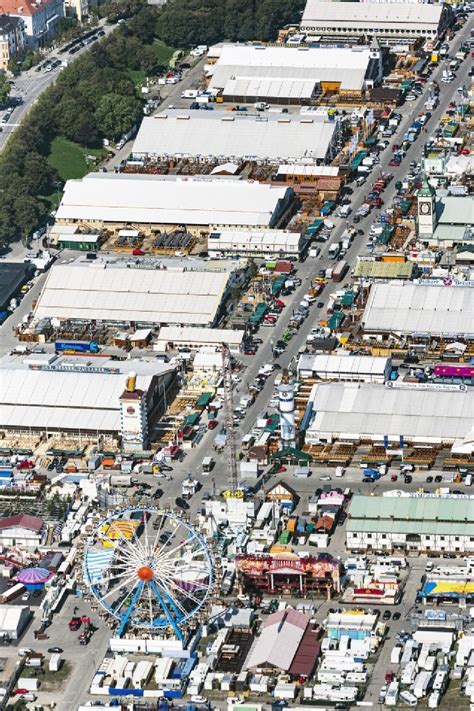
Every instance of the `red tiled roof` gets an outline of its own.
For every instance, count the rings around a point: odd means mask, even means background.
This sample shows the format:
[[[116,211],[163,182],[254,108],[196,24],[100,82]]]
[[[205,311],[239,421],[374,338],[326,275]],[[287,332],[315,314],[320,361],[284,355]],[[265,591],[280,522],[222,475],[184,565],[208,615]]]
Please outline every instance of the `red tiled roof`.
[[[31,16],[41,11],[46,6],[50,4],[51,0],[43,0],[36,2],[31,2],[31,0],[2,0],[0,9],[3,14],[11,15],[10,14],[22,16]]]
[[[11,516],[0,519],[0,531],[15,527],[22,527],[39,533],[45,524],[41,518],[24,514],[19,514],[17,515]]]

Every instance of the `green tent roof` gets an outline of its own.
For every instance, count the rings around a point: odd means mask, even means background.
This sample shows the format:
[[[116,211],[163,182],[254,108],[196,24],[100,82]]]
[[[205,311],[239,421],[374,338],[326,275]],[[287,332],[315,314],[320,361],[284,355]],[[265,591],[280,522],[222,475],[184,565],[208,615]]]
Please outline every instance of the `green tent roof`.
[[[307,462],[311,461],[311,457],[309,454],[302,451],[296,448],[290,447],[278,451],[272,454],[270,458],[272,460],[295,459],[299,461],[303,461]]]
[[[202,393],[198,400],[197,399],[196,407],[206,407],[211,401],[213,397],[213,394],[209,392],[204,392],[206,393]]]

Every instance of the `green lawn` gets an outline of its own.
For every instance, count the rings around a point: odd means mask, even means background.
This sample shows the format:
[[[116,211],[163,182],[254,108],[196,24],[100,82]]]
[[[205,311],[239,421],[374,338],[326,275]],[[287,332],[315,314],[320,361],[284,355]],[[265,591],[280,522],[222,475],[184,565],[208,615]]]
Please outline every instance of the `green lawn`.
[[[127,69],[127,73],[130,79],[131,79],[137,88],[145,84],[146,72],[142,70]]]
[[[55,168],[63,180],[67,180],[73,178],[80,178],[87,174],[94,166],[93,160],[87,160],[86,156],[91,156],[100,157],[105,154],[103,149],[93,149],[81,147],[73,142],[61,137],[58,137],[53,140],[48,158],[49,163]]]
[[[152,46],[155,53],[158,64],[167,66],[173,55],[176,50],[175,48],[169,47],[159,40],[155,40]]]

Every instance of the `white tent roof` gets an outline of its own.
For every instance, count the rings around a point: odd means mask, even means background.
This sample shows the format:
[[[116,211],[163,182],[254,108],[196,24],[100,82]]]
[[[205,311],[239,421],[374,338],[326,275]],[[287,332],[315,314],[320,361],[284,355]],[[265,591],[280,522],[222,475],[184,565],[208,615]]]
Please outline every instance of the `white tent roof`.
[[[206,271],[202,270],[178,271],[162,269],[129,269],[107,265],[91,266],[84,262],[70,264],[57,264],[51,269],[39,298],[35,313],[35,318],[81,319],[122,322],[207,325],[213,322],[226,289],[229,278],[229,271]]]
[[[0,362],[0,427],[14,427],[54,429],[74,429],[88,431],[120,431],[119,398],[125,388],[126,375],[132,371],[137,372],[137,388],[147,391],[154,377],[172,371],[171,366],[157,361],[149,362],[130,360],[124,362],[103,360],[100,365],[102,369],[110,367],[119,372],[89,372],[70,370],[50,370],[32,369],[4,357]],[[58,368],[67,366],[68,362],[73,363],[74,359],[63,358],[57,361]]]
[[[290,667],[310,619],[292,608],[274,613],[268,617],[260,634],[250,652],[245,665],[246,670],[260,666],[272,666],[286,672]]]
[[[359,356],[343,355],[332,355],[318,354],[313,356],[306,354],[302,354],[298,363],[298,370],[311,370],[316,373],[325,374],[340,374],[344,373],[353,375],[368,376],[384,376],[389,359],[384,357]]]
[[[243,82],[257,82],[261,87],[258,96],[278,96],[290,98],[308,98],[312,95],[316,83],[323,81],[340,82],[342,89],[359,90],[363,88],[365,77],[370,59],[370,51],[368,47],[341,48],[330,48],[326,47],[312,48],[307,47],[295,48],[280,46],[268,47],[230,44],[223,46],[217,64],[210,68],[212,74],[211,87],[223,89],[225,94],[230,93],[256,95],[253,83],[246,90]],[[243,83],[238,88],[231,84],[233,80]],[[266,82],[275,85],[267,87]]]
[[[322,22],[330,30],[334,27],[353,32],[354,28],[372,30],[379,27],[397,30],[404,33],[420,29],[436,30],[439,24],[443,10],[443,4],[431,4],[416,2],[357,2],[351,3],[349,13],[347,4],[343,2],[329,2],[325,0],[307,0],[301,23],[303,32],[313,24],[317,26]]]
[[[29,606],[8,605],[0,605],[0,633],[17,635],[16,634],[21,625],[22,618],[29,613]]]
[[[406,334],[426,333],[432,335],[461,335],[474,336],[474,289],[467,287],[436,286],[416,284],[406,282],[373,284],[362,319],[364,332],[394,332]]]
[[[325,159],[335,130],[335,122],[321,122],[307,117],[275,115],[270,115],[263,120],[259,117],[231,114],[225,111],[190,111],[168,110],[153,117],[144,118],[133,146],[133,155],[137,157],[143,155],[158,155],[213,156],[223,161],[230,157],[238,156],[283,161],[309,157]],[[240,93],[240,89],[236,88],[228,91],[232,93]],[[260,86],[257,95],[263,96]],[[249,93],[246,88],[242,93]]]
[[[235,179],[151,175],[118,173],[90,173],[81,179],[67,181],[64,194],[56,215],[57,220],[77,220],[119,223],[190,225],[232,225],[269,226],[280,201],[286,197],[290,189]]]
[[[382,438],[386,435],[396,440],[400,435],[421,442],[453,441],[462,438],[471,430],[474,407],[474,392],[420,389],[401,389],[387,387],[381,384],[337,383],[322,383],[314,386],[310,397],[315,415],[306,433],[306,441],[313,442],[320,437],[332,436],[355,439],[366,436]]]

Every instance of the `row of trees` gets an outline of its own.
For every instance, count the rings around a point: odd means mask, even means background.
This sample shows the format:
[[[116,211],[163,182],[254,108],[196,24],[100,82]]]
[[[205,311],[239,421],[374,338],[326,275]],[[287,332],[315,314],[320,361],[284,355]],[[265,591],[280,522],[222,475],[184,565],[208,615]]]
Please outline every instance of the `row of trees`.
[[[288,24],[299,21],[305,0],[168,0],[160,12],[157,24],[157,34],[165,43],[180,47],[187,47],[199,44],[210,44],[224,39],[244,41],[253,40],[271,41],[276,38],[278,30]]]
[[[47,160],[53,138],[62,136],[90,148],[102,146],[103,137],[115,140],[137,123],[142,114],[142,101],[137,95],[135,85],[127,71],[131,69],[148,71],[156,62],[155,55],[151,47],[144,45],[142,37],[134,33],[133,26],[120,26],[117,30],[62,71],[57,80],[40,98],[8,142],[0,158],[0,247],[17,240],[27,241],[37,226],[46,220],[51,205],[45,197],[55,192],[60,178]],[[149,23],[151,10],[154,25],[157,12],[144,6],[143,11]]]

